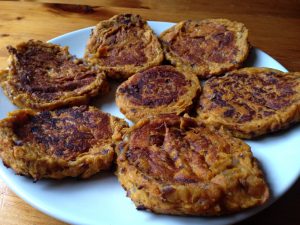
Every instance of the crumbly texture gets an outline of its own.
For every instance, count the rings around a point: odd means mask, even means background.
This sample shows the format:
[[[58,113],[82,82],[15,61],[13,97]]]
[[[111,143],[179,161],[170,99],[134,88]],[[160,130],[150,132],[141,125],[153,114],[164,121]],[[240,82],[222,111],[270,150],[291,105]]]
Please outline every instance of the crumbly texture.
[[[109,88],[104,73],[88,65],[82,61],[69,54],[67,47],[63,47],[53,44],[30,40],[30,41],[19,44],[16,48],[9,46],[8,49],[10,55],[9,60],[9,69],[0,72],[0,84],[8,98],[16,105],[22,108],[31,108],[35,110],[49,110],[68,105],[78,105],[87,103],[90,98],[99,94],[106,93]]]
[[[93,30],[86,48],[85,58],[103,70],[107,72],[108,76],[114,79],[125,79],[134,74],[140,71],[160,64],[163,59],[163,52],[160,43],[150,27],[147,24],[139,15],[129,14],[119,14],[107,20],[99,22]]]
[[[13,111],[8,117],[0,122],[0,155],[4,164],[8,167],[12,168],[17,174],[29,176],[36,180],[43,178],[61,179],[65,177],[74,177],[87,178],[100,171],[109,169],[111,167],[114,157],[115,144],[120,140],[123,133],[127,127],[127,123],[123,120],[119,119],[90,106],[81,106],[61,109],[53,111],[44,111],[38,113],[28,109]]]
[[[190,71],[198,75],[200,79],[205,79],[215,75],[219,75],[239,67],[246,59],[249,53],[248,32],[247,28],[241,23],[224,19],[205,19],[207,20],[195,21],[187,20],[179,23],[162,33],[160,37],[163,47],[166,59],[170,61],[173,65],[186,71]]]
[[[156,213],[182,215],[220,215],[240,211],[255,206],[264,204],[269,199],[269,190],[256,160],[253,156],[249,146],[241,140],[197,122],[195,120],[174,115],[161,115],[154,118],[141,120],[129,130],[124,139],[117,148],[119,154],[117,161],[118,167],[116,173],[121,184],[138,209],[152,211]]]
[[[233,135],[240,138],[252,138],[287,128],[293,124],[300,121],[300,73],[296,72],[284,73],[277,70],[266,68],[245,68],[228,73],[224,77],[212,78],[205,83],[203,87],[203,92],[200,98],[198,110],[198,119],[217,128],[222,127],[227,130]]]
[[[178,114],[178,115],[188,111],[193,104],[194,99],[199,95],[201,88],[197,76],[193,74],[184,72],[183,73],[175,69],[173,66],[164,65],[162,66],[157,66],[141,72],[134,75],[120,85],[116,92],[116,103],[122,113],[129,119],[135,122],[143,118],[159,114],[172,113]]]

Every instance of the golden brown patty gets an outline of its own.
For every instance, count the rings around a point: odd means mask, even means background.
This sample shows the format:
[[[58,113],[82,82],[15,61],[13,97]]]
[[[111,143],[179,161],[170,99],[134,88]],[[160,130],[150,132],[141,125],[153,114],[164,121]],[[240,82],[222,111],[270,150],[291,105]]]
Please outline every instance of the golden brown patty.
[[[107,72],[110,77],[115,78],[127,78],[141,70],[160,64],[163,59],[163,52],[160,44],[157,38],[151,29],[147,24],[139,15],[129,14],[121,14],[113,17],[108,20],[101,21],[92,32],[91,36],[88,42],[86,50],[85,58]]]
[[[175,66],[187,71],[190,71],[196,74],[201,78],[207,78],[213,75],[219,75],[223,73],[239,67],[244,62],[248,55],[249,50],[248,37],[248,29],[241,23],[230,21],[226,19],[207,19],[200,21],[183,21],[163,32],[160,37],[164,50],[166,58]]]
[[[79,105],[87,102],[89,98],[108,90],[108,85],[105,79],[104,73],[92,68],[69,54],[67,47],[62,47],[53,44],[30,40],[30,41],[20,44],[15,48],[9,46],[8,50],[10,54],[9,63],[9,70],[0,72],[0,82],[5,94],[8,96],[13,103],[20,107],[25,107],[35,109],[52,109],[67,105]]]
[[[114,148],[115,144],[121,137],[123,131],[127,126],[126,122],[101,111],[96,108],[87,106],[76,107],[60,109],[53,111],[45,111],[37,113],[31,110],[18,110],[10,113],[8,118],[0,121],[0,155],[5,165],[13,169],[18,174],[30,176],[37,180],[43,178],[49,178],[60,179],[66,177],[76,177],[87,178],[96,173],[102,170],[106,170],[110,168],[114,157]]]
[[[184,118],[174,115],[162,115],[155,118],[142,120],[129,130],[124,142],[120,142],[119,149],[117,176],[120,182],[138,209],[147,209],[157,213],[185,215],[219,215],[238,211],[265,203],[269,197],[269,191],[261,171],[256,160],[252,155],[250,147],[241,140],[232,137],[189,118]]]
[[[300,73],[283,73],[274,69],[262,68],[245,68],[228,73],[222,77],[209,79],[204,85],[203,89],[203,93],[200,98],[198,113],[199,120],[216,127],[222,127],[230,131],[234,136],[242,138],[251,138],[271,132],[277,131],[286,128],[296,122],[300,121]]]
[[[198,79],[194,74],[188,73],[183,73],[170,66],[165,65],[163,66],[157,66],[143,71],[132,76],[118,87],[116,94],[116,103],[120,109],[121,112],[124,113],[127,118],[135,122],[142,118],[152,115],[171,113],[180,114],[187,111],[193,103],[193,99],[200,93],[200,85]]]

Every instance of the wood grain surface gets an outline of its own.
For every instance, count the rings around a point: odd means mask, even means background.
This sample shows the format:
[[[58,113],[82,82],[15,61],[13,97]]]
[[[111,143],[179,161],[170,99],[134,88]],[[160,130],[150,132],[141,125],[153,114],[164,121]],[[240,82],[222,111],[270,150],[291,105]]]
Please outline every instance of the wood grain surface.
[[[250,41],[252,45],[263,50],[280,62],[290,71],[300,71],[300,0],[292,0],[259,1],[251,0],[228,1],[222,0],[216,1],[168,0],[164,1],[150,0],[143,1],[133,0],[120,1],[116,0],[104,0],[100,1],[92,0],[79,1],[56,0],[52,1],[40,1],[36,2],[30,1],[21,2],[13,1],[0,1],[0,68],[6,68],[7,55],[6,46],[30,39],[48,40],[59,35],[78,29],[94,25],[99,21],[120,13],[137,13],[148,20],[177,22],[186,19],[221,18],[226,18],[243,22],[248,28],[250,32]],[[34,209],[13,193],[0,178],[0,225],[60,225],[64,224]],[[291,190],[269,208],[247,220],[243,221],[238,225],[263,224],[276,225],[282,224],[293,225],[300,224],[299,206],[300,202],[300,181],[298,181]]]

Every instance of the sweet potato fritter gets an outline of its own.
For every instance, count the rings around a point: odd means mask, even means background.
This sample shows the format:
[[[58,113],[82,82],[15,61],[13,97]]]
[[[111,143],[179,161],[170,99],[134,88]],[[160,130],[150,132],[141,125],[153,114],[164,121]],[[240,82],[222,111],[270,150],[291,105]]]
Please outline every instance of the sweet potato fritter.
[[[222,77],[216,78],[212,78],[205,83],[203,88],[203,92],[200,98],[198,113],[198,119],[217,128],[222,127],[231,132],[234,136],[242,138],[252,138],[272,132],[284,129],[295,123],[300,121],[300,73],[296,72],[283,73],[277,70],[265,68],[244,68],[229,73]]]
[[[108,84],[105,80],[105,74],[70,55],[67,47],[63,47],[53,44],[30,40],[30,41],[20,44],[15,48],[9,45],[8,50],[10,55],[9,60],[9,70],[2,71],[0,74],[0,83],[5,93],[13,103],[22,108],[31,108],[37,110],[45,109],[49,110],[68,105],[79,105],[87,102],[92,97],[108,91]]]
[[[18,174],[30,176],[35,180],[43,178],[49,178],[60,179],[66,177],[76,177],[87,178],[100,171],[110,169],[114,156],[114,149],[116,142],[120,140],[123,132],[127,127],[126,122],[101,111],[99,109],[89,106],[81,106],[79,107],[65,108],[52,111],[35,112],[31,110],[18,110],[10,113],[8,118],[0,121],[0,155],[5,165],[12,168]]]
[[[116,173],[120,182],[138,209],[147,209],[157,213],[183,215],[218,215],[235,212],[265,203],[269,197],[269,190],[256,160],[252,155],[250,147],[241,140],[197,122],[190,118],[185,118],[174,115],[162,115],[149,119],[144,119],[128,130],[123,142],[121,142],[117,149],[119,155],[117,160],[118,168]]]
[[[139,15],[129,14],[121,14],[113,17],[108,20],[100,21],[92,32],[91,36],[88,42],[86,50],[85,58],[103,70],[107,72],[108,76],[115,79],[125,79],[127,78],[135,73],[153,66],[159,65],[163,59],[163,52],[160,43],[150,27],[147,24]]]
[[[162,66],[157,66],[143,71],[132,76],[118,87],[116,94],[116,103],[120,109],[121,112],[124,113],[127,118],[135,122],[142,118],[159,114],[171,113],[180,114],[187,111],[193,103],[193,101],[200,91],[200,85],[196,75],[189,73],[183,73],[175,69],[173,66],[164,65]]]
[[[208,19],[200,21],[190,21],[192,20],[183,21],[163,32],[160,36],[165,54],[166,58],[174,65],[179,68],[186,71],[190,71],[196,74],[201,78],[208,78],[214,75],[219,75],[225,72],[238,68],[246,59],[249,53],[248,32],[247,28],[241,23],[235,22],[225,19]]]

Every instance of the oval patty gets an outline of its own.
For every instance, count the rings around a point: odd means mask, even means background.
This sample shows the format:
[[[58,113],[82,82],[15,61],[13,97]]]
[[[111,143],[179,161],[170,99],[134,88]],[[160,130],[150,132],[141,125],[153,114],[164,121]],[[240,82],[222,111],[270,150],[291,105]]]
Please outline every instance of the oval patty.
[[[100,21],[93,30],[87,45],[85,58],[90,62],[107,72],[108,76],[117,79],[124,79],[144,69],[160,64],[163,59],[163,54],[160,43],[150,27],[147,24],[139,15],[129,14],[121,14],[113,17],[108,20]]]
[[[31,110],[18,110],[10,113],[8,118],[0,121],[0,155],[5,165],[12,168],[18,174],[30,176],[37,180],[43,178],[49,178],[60,179],[66,177],[78,177],[87,178],[100,171],[110,169],[114,156],[114,148],[117,141],[120,140],[123,131],[127,126],[126,122],[101,111],[96,108],[89,106],[81,106],[79,107],[65,108],[53,111],[35,112]]]
[[[116,102],[122,113],[124,113],[127,118],[133,121],[137,121],[142,118],[158,114],[171,113],[180,114],[187,111],[192,105],[195,98],[200,92],[201,87],[197,78],[194,74],[181,72],[173,67],[166,65],[150,68],[134,75],[118,87],[116,94]]]
[[[15,48],[9,45],[8,50],[10,55],[9,60],[9,69],[0,73],[0,82],[5,94],[8,96],[13,103],[20,107],[36,109],[46,109],[50,110],[67,105],[79,105],[87,102],[92,97],[108,91],[108,85],[105,79],[104,73],[86,64],[82,61],[69,54],[67,47],[63,47],[53,44],[30,40],[30,41],[20,44]]]
[[[229,73],[222,77],[209,79],[203,86],[203,92],[200,98],[198,110],[198,119],[217,128],[222,127],[226,129],[236,137],[245,138],[252,138],[272,132],[284,129],[295,123],[300,121],[300,73],[295,72],[285,73],[277,70],[265,68],[244,68]]]
[[[205,19],[207,20],[195,21],[187,20],[179,23],[165,31],[160,36],[161,40],[167,61],[168,60],[177,67],[185,71],[190,71],[196,74],[203,79],[210,77],[214,75],[219,75],[223,73],[239,67],[246,59],[249,52],[248,35],[248,31],[244,24],[224,19]]]
[[[163,115],[156,117],[142,120],[129,130],[123,141],[118,148],[119,155],[117,160],[118,168],[116,173],[120,182],[138,209],[147,209],[157,213],[184,215],[219,215],[238,211],[265,203],[269,197],[269,190],[256,160],[252,155],[250,147],[241,140],[232,137],[189,118],[184,118],[174,115]]]

